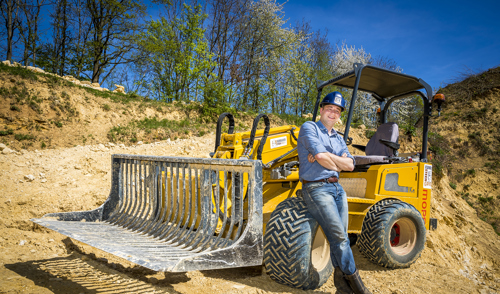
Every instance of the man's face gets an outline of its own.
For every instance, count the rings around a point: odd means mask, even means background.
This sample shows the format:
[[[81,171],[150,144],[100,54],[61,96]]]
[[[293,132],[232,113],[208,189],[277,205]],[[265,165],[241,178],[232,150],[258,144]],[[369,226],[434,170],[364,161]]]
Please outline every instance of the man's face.
[[[340,118],[341,114],[341,109],[339,106],[333,105],[324,105],[320,110],[320,118],[322,122],[333,122],[334,124],[338,122]]]

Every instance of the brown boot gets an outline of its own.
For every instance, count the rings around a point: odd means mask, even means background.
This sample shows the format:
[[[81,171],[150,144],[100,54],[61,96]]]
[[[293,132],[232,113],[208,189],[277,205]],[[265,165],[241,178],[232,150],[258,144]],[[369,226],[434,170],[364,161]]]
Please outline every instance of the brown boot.
[[[347,281],[344,277],[344,273],[341,271],[340,267],[335,267],[334,276],[334,284],[336,288],[337,291],[334,293],[339,294],[353,294],[352,290]]]
[[[371,292],[366,288],[361,279],[359,275],[359,271],[357,269],[354,274],[350,275],[345,275],[346,280],[349,282],[351,288],[355,294],[371,294]]]

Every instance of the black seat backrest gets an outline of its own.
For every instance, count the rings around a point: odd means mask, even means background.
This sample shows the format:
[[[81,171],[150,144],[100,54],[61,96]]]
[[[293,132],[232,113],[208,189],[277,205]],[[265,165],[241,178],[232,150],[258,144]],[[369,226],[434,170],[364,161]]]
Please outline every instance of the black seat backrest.
[[[397,124],[393,122],[388,122],[390,123],[385,123],[379,126],[375,134],[369,141],[366,147],[365,151],[366,155],[370,155],[391,156],[395,154],[395,149],[389,147],[381,142],[380,139],[390,141],[397,144],[399,137],[399,129]]]

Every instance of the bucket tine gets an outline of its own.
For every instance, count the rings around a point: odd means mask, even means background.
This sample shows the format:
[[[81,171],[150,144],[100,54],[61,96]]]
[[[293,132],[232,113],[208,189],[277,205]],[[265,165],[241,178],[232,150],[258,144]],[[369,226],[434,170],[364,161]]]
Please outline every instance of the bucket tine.
[[[262,263],[262,162],[250,160],[204,159],[131,155],[112,155],[112,179],[110,195],[104,204],[94,210],[75,212],[53,213],[32,221],[102,250],[156,271],[169,271],[176,272],[258,265]]]

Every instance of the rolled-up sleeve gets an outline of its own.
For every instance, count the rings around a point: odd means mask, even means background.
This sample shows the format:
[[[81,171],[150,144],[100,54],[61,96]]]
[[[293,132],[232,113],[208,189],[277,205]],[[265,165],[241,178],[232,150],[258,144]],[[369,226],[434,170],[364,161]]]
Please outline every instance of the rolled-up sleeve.
[[[310,153],[314,156],[319,153],[328,152],[324,145],[320,141],[318,136],[317,129],[313,122],[306,122],[301,126],[299,134],[298,140],[308,151]]]

